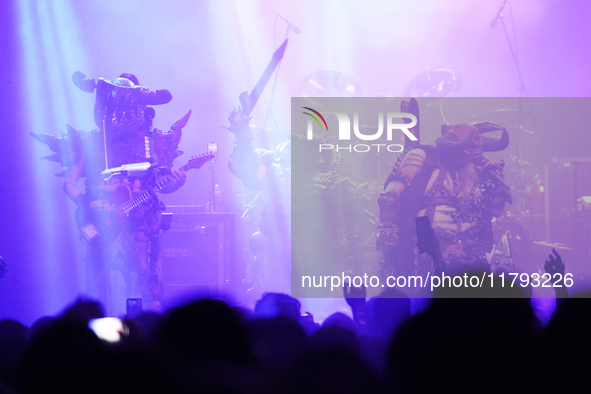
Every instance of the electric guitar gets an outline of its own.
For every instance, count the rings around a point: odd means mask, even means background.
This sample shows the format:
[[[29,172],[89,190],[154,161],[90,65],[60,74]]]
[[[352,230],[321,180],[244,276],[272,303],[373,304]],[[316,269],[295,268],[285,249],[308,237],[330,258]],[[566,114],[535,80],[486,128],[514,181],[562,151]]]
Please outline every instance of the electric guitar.
[[[169,175],[158,182],[155,186],[152,191],[147,190],[133,197],[131,191],[127,185],[122,185],[112,192],[108,199],[110,205],[117,205],[116,209],[112,211],[101,210],[78,207],[76,211],[76,223],[81,233],[83,241],[89,246],[94,247],[99,247],[104,250],[109,250],[118,239],[125,226],[128,214],[136,207],[152,198],[153,192],[161,191],[165,186],[173,182],[174,177]],[[178,169],[186,173],[189,169],[198,169],[207,162],[215,158],[214,153],[206,153],[191,158],[188,162],[189,163]]]

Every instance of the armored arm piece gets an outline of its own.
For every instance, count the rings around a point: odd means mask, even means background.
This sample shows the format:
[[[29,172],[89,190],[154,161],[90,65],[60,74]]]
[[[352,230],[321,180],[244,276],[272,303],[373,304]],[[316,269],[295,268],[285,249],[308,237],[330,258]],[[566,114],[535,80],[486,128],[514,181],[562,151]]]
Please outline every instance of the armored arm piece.
[[[43,157],[42,159],[57,162],[63,167],[71,167],[77,165],[81,161],[85,161],[85,165],[89,165],[89,161],[98,164],[102,162],[104,163],[102,153],[102,133],[98,130],[77,130],[68,124],[66,124],[66,128],[61,131],[62,136],[60,138],[47,134],[30,133],[35,139],[48,146],[54,152],[52,155]],[[65,176],[65,170],[55,174],[57,176]],[[81,174],[82,177],[86,177],[86,169]],[[88,149],[95,146],[99,147],[95,150]],[[84,160],[85,155],[90,160]]]
[[[170,170],[172,169],[174,159],[184,153],[179,149],[179,145],[182,135],[182,130],[186,125],[191,115],[191,109],[187,114],[173,124],[169,130],[165,132],[155,128],[152,131],[152,136],[154,143],[154,151],[159,165],[163,166]],[[170,172],[173,180],[158,192],[165,194],[171,193],[177,190],[185,184],[186,176],[186,172],[178,170]]]
[[[79,206],[86,205],[86,198],[82,191],[78,188],[78,183],[81,177],[93,177],[102,171],[103,160],[101,148],[102,134],[99,130],[77,130],[68,124],[66,124],[66,129],[61,131],[63,137],[59,138],[46,134],[42,134],[30,133],[34,138],[46,145],[55,153],[49,156],[42,157],[44,159],[57,162],[62,166],[67,168],[54,175],[64,177],[63,190],[70,199]],[[91,149],[96,146],[96,150]]]
[[[149,92],[146,98],[146,104],[149,105],[158,105],[165,104],[171,101],[172,99],[172,95],[168,90],[164,89],[160,90]]]
[[[82,191],[77,186],[78,182],[81,177],[84,166],[84,156],[76,163],[70,167],[67,168],[64,174],[64,178],[63,189],[66,194],[76,205],[81,207],[86,205],[85,197]]]
[[[426,160],[426,152],[421,149],[414,149],[407,154],[394,168],[391,174],[389,175],[385,184],[385,191],[381,193],[378,203],[380,211],[380,223],[378,226],[376,248],[385,253],[391,251],[396,248],[399,239],[398,230],[399,213],[402,208],[400,202],[400,198],[410,183],[423,167]]]
[[[75,85],[81,90],[85,92],[92,93],[94,90],[96,86],[94,79],[86,79],[86,75],[79,71],[76,71],[72,76],[72,80]]]
[[[395,224],[397,220],[397,214],[400,208],[400,196],[396,191],[390,190],[392,191],[382,192],[378,201],[380,212],[380,224],[378,225],[376,237],[376,249],[385,253],[396,247],[399,239],[398,234],[398,226]]]
[[[179,144],[182,137],[182,130],[187,124],[192,112],[190,109],[188,113],[172,125],[168,131],[163,131],[156,128],[152,129],[152,136],[154,144],[154,151],[159,165],[167,167],[169,170],[172,168],[174,159],[184,153],[179,148]]]
[[[251,144],[253,139],[249,124],[250,118],[244,115],[242,112],[234,111],[229,118],[231,125],[228,129],[236,136],[233,150],[228,161],[228,166],[230,170],[237,178],[241,180],[246,187],[252,190],[259,190],[263,189],[261,168],[264,164],[262,155],[253,148]]]

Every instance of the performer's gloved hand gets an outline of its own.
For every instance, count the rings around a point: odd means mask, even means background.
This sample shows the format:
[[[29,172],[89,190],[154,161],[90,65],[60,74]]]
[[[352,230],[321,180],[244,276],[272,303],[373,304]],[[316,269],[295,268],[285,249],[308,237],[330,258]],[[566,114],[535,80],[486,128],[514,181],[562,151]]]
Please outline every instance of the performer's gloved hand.
[[[173,170],[170,176],[172,181],[160,190],[161,193],[166,194],[171,193],[177,190],[184,185],[187,177],[186,173],[182,171],[178,170]]]
[[[422,237],[417,240],[417,246],[419,253],[427,252],[432,258],[435,272],[436,275],[440,275],[445,269],[445,261],[443,258],[438,238],[432,228],[429,228],[430,234],[426,237]]]
[[[76,71],[72,76],[72,80],[75,85],[81,90],[85,92],[92,93],[94,90],[96,86],[94,79],[85,79],[86,75],[79,71]]]
[[[243,110],[237,109],[239,110],[234,109],[230,114],[228,119],[230,123],[230,127],[228,128],[232,133],[236,134],[237,139],[246,137],[251,139],[252,135],[249,124],[251,118],[244,114]]]
[[[417,244],[418,252],[421,253],[427,252],[433,258],[441,256],[441,253],[439,241],[435,233],[431,227],[427,227],[428,233],[422,234],[417,240]]]

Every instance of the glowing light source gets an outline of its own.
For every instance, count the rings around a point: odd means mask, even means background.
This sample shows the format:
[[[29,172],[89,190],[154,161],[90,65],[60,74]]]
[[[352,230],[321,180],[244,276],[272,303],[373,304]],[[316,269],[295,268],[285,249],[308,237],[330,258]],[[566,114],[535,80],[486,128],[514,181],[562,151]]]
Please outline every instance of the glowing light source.
[[[80,102],[69,96],[70,78],[72,71],[86,66],[84,52],[79,37],[76,20],[72,14],[70,2],[54,2],[21,0],[18,4],[18,15],[20,28],[22,85],[26,118],[24,130],[57,135],[66,121],[76,124],[84,113]],[[30,214],[37,218],[39,230],[34,241],[39,251],[31,269],[30,280],[39,294],[43,294],[40,309],[46,313],[55,312],[81,292],[83,281],[83,268],[80,244],[76,242],[77,234],[73,219],[73,206],[61,191],[61,180],[52,176],[60,169],[56,165],[38,159],[51,153],[46,146],[31,138],[28,146],[31,159],[29,163],[33,174],[35,195],[30,196],[32,201]]]

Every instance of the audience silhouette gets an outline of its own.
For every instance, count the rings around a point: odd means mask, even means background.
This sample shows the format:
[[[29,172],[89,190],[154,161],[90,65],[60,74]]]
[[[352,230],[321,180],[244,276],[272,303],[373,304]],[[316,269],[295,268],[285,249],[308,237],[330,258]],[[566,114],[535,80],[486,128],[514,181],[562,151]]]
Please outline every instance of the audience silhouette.
[[[367,301],[365,288],[344,288],[344,294],[352,316],[337,311],[318,325],[308,313],[302,315],[300,301],[285,294],[265,293],[253,310],[231,306],[219,299],[198,299],[163,313],[145,312],[133,318],[122,317],[119,342],[106,342],[89,328],[89,323],[104,317],[104,309],[98,301],[80,298],[57,316],[42,316],[29,328],[14,320],[0,320],[0,393],[161,393],[217,392],[226,393],[334,393],[374,392],[419,393],[443,390],[457,392],[572,392],[584,390],[589,364],[591,313],[590,293],[569,298],[566,287],[556,289],[557,310],[547,324],[530,302],[532,286],[501,286],[501,278],[495,277],[481,288],[448,288],[435,291],[429,304],[411,315],[411,301],[400,289],[392,288]],[[564,276],[565,266],[555,250],[544,266],[548,274]]]

